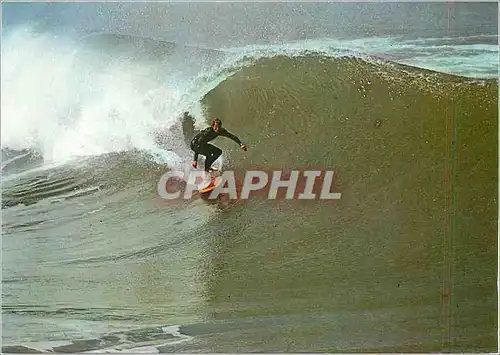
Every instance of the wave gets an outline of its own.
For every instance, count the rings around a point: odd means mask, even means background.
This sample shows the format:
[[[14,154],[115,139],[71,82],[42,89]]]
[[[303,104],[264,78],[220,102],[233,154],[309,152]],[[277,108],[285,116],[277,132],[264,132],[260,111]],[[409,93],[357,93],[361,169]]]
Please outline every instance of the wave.
[[[266,153],[283,151],[282,145],[289,139],[295,140],[302,150],[309,151],[319,141],[325,146],[335,146],[357,122],[366,122],[367,127],[359,127],[361,136],[366,134],[365,129],[375,129],[380,132],[394,124],[389,122],[390,111],[394,104],[409,108],[431,92],[446,97],[457,92],[454,84],[467,85],[475,80],[442,75],[437,72],[398,64],[390,59],[399,57],[401,63],[425,57],[435,67],[446,65],[467,70],[467,65],[478,72],[488,72],[488,65],[479,65],[474,61],[497,53],[481,38],[460,38],[453,44],[450,39],[403,40],[394,38],[373,38],[354,40],[317,39],[276,46],[251,46],[218,50],[181,45],[144,38],[107,34],[95,34],[75,39],[36,33],[24,28],[13,32],[4,40],[3,59],[2,132],[3,176],[12,179],[38,174],[42,169],[53,169],[70,162],[75,167],[86,165],[94,169],[105,162],[108,168],[123,164],[130,166],[129,173],[144,168],[178,167],[192,159],[187,141],[197,128],[204,127],[209,117],[218,116],[228,123],[228,128],[257,149],[257,154],[247,153],[251,163],[279,162],[278,156],[268,158]],[[6,202],[27,201],[25,191],[15,188]],[[461,52],[442,59],[436,57],[438,48]],[[421,120],[417,114],[409,111],[393,118],[395,122],[409,115]],[[50,196],[42,191],[29,191],[29,196]],[[414,92],[414,98],[401,99],[402,92]],[[101,178],[116,180],[109,169]],[[328,150],[315,152],[330,161]],[[221,159],[231,161],[232,154],[230,149]],[[490,102],[494,99],[488,91],[484,99]],[[472,50],[477,52],[472,56],[463,54]],[[376,107],[384,109],[375,115]],[[98,186],[93,182],[83,186]],[[184,120],[186,111],[190,120]],[[232,146],[221,143],[226,149]]]
[[[438,64],[441,57],[435,53],[449,47],[456,51],[454,67],[458,68],[463,61],[469,71],[473,66],[470,51],[475,50],[478,56],[497,55],[498,49],[493,45],[473,43],[465,46],[460,42],[454,46],[446,42],[439,45],[427,39],[427,47],[394,38],[373,38],[354,40],[316,39],[275,46],[253,46],[220,50],[187,46],[144,38],[110,34],[95,34],[76,39],[37,33],[28,28],[10,32],[4,41],[3,58],[2,136],[3,146],[16,150],[31,149],[42,154],[46,161],[67,161],[73,157],[90,156],[133,149],[153,150],[157,148],[154,137],[160,133],[166,134],[171,127],[177,124],[183,112],[189,111],[203,123],[203,108],[198,104],[201,98],[230,75],[248,64],[248,60],[279,55],[293,56],[314,53],[332,57],[351,55],[359,57],[376,56],[391,60],[411,61],[407,54],[412,50],[423,52],[435,48],[429,65],[434,68],[444,67],[446,63]],[[165,139],[176,149],[182,146],[175,135]],[[413,54],[413,64],[426,57]],[[490,69],[482,67],[477,71],[483,75]],[[180,159],[186,152],[181,150],[176,157]],[[176,160],[172,155],[163,160]],[[445,58],[451,58],[447,51]],[[461,54],[468,58],[461,60]]]

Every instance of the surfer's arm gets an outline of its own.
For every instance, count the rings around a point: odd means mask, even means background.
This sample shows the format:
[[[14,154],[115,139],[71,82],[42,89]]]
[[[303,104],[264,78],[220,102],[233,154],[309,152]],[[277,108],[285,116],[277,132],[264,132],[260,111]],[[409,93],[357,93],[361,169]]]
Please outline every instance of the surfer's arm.
[[[241,140],[235,135],[229,132],[225,129],[223,129],[225,128],[221,129],[220,135],[224,136],[231,139],[241,146],[242,144]]]

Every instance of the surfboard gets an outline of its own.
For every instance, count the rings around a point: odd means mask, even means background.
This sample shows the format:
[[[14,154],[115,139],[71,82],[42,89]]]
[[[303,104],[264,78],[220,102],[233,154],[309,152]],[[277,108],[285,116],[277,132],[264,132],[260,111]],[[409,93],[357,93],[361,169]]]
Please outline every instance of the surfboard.
[[[204,193],[212,191],[216,186],[216,180],[220,173],[217,169],[212,169],[212,174],[210,182],[205,188],[198,190],[199,193]]]
[[[199,193],[204,193],[209,192],[215,188],[216,186],[215,182],[216,178],[214,177],[213,176],[209,185],[203,189],[198,190]]]

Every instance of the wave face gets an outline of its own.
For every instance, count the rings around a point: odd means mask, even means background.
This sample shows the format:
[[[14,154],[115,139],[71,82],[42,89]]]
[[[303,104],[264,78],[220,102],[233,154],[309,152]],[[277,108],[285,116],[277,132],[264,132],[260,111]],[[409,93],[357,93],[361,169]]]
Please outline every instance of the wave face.
[[[496,91],[497,83],[493,80],[481,81],[434,72],[374,59],[370,60],[351,57],[328,58],[322,55],[310,54],[296,57],[278,56],[257,60],[251,65],[228,78],[204,97],[203,102],[211,116],[221,117],[228,127],[240,133],[244,140],[253,146],[248,155],[238,156],[236,164],[286,164],[290,166],[314,164],[336,165],[374,171],[381,169],[381,164],[391,170],[396,167],[389,162],[389,156],[395,162],[404,155],[426,157],[437,160],[444,159],[441,144],[449,144],[441,140],[449,134],[472,134],[469,127],[461,127],[486,117],[495,118]],[[350,179],[357,179],[368,171],[357,171]],[[456,107],[462,101],[467,102],[467,109]],[[426,139],[422,139],[423,127],[427,130]],[[495,149],[494,145],[489,148],[492,155]]]
[[[308,55],[294,58],[283,56],[260,60],[224,81],[203,98],[209,114],[219,117],[249,145],[249,152],[241,153],[230,142],[223,145],[231,152],[228,165],[237,169],[250,169],[256,166],[283,169],[312,166],[339,171],[342,199],[338,205],[306,204],[295,201],[279,204],[253,201],[245,205],[244,212],[222,215],[212,226],[219,240],[232,240],[224,256],[224,271],[208,279],[214,305],[224,304],[224,298],[231,294],[231,307],[246,315],[259,315],[261,310],[272,308],[279,313],[308,308],[308,314],[337,314],[340,310],[363,309],[365,315],[378,308],[388,312],[402,306],[390,322],[392,331],[368,317],[359,320],[363,330],[352,330],[358,338],[342,332],[341,341],[352,345],[329,344],[328,335],[337,334],[338,328],[328,326],[317,348],[327,351],[338,349],[404,349],[399,343],[380,348],[372,329],[385,329],[384,341],[393,337],[409,340],[409,349],[469,349],[492,348],[496,346],[495,322],[491,315],[496,306],[496,269],[484,265],[495,265],[497,245],[496,195],[498,175],[498,85],[496,81],[477,81],[384,62]],[[411,330],[404,325],[403,308],[411,304],[413,308],[411,324],[421,324]],[[442,326],[446,334],[457,333],[457,338],[442,344]],[[245,308],[249,300],[263,300],[253,310]],[[276,298],[289,300],[288,306],[274,303]],[[232,319],[232,311],[216,318]],[[478,339],[469,343],[468,336],[476,334]],[[472,301],[471,294],[485,301]],[[471,333],[458,335],[466,327]],[[446,319],[453,319],[457,322],[450,325]],[[350,323],[351,315],[341,322]]]

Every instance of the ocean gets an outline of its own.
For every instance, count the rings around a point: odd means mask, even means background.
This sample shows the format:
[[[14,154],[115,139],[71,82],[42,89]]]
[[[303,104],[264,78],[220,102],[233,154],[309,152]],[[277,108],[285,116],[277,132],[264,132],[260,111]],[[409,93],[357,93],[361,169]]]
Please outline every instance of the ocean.
[[[8,353],[63,352],[497,352],[498,40],[498,3],[82,3],[2,3],[2,351]],[[311,167],[336,170],[341,200],[334,202],[251,198],[243,203],[208,200],[198,197],[176,203],[165,202],[158,194],[158,183],[164,173],[187,166],[194,157],[188,143],[197,130],[207,127],[215,116],[250,148],[245,152],[229,139],[219,138],[212,142],[224,151],[218,163],[224,170],[243,172],[256,167],[288,170]]]

